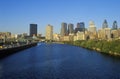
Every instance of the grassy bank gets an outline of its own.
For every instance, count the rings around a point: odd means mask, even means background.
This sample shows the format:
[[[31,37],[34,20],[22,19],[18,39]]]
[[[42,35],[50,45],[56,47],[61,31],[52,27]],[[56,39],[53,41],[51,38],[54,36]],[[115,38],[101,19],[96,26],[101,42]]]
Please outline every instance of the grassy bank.
[[[65,42],[63,43],[68,44],[82,47],[89,49],[95,50],[100,52],[106,54],[114,56],[119,56],[120,58],[120,40],[115,40],[111,41],[101,40],[97,41],[91,40],[88,40],[84,41],[79,41],[71,42],[73,41],[69,42]]]

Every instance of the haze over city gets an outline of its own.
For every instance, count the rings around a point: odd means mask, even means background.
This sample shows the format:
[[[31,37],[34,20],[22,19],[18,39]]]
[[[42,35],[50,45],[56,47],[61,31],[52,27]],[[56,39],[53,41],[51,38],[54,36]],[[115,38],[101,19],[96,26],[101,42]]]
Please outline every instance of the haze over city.
[[[3,28],[1,29],[0,30],[2,32],[7,32],[5,31],[11,32],[15,34],[23,33],[25,32],[29,34],[29,24],[33,23],[38,24],[38,33],[45,35],[45,26],[46,28],[47,24],[51,24],[54,28],[54,33],[60,33],[61,23],[64,22],[69,23],[73,23],[75,29],[77,22],[85,22],[85,27],[88,28],[89,21],[92,20],[94,21],[97,28],[101,28],[103,23],[104,19],[108,19],[107,20],[110,28],[112,25],[114,20],[116,20],[118,23],[118,27],[120,24],[120,18],[119,13],[120,15],[119,6],[120,1],[118,0],[79,0],[0,0],[0,28]]]

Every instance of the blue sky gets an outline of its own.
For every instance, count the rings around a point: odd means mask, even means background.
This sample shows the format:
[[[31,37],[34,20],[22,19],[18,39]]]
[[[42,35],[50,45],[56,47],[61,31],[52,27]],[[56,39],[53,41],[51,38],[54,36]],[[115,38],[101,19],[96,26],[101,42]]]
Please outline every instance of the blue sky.
[[[87,29],[90,20],[93,20],[95,23],[97,28],[101,28],[104,19],[108,19],[107,20],[109,24],[109,27],[111,27],[114,20],[117,20],[119,27],[120,25],[120,0],[0,0],[0,31],[8,31],[10,32],[19,34],[20,33],[29,33],[29,25],[30,23],[34,23],[38,24],[38,33],[42,33],[44,36],[45,30],[45,26],[46,28],[47,24],[50,24],[54,26],[54,33],[59,33],[60,31],[62,21],[63,22],[69,23],[73,23],[75,28],[77,22],[85,22],[86,27]]]

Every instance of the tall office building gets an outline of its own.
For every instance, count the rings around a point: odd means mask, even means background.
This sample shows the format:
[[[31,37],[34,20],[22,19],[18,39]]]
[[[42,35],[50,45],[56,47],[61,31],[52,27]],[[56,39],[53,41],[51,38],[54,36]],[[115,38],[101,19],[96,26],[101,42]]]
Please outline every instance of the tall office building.
[[[102,27],[104,30],[104,28],[108,28],[108,25],[107,20],[104,20]]]
[[[85,23],[84,22],[80,22],[80,30],[81,32],[85,32]]]
[[[77,23],[77,28],[80,28],[80,23]]]
[[[52,27],[49,23],[46,28],[46,40],[53,40],[53,25]]]
[[[84,22],[79,22],[81,23],[77,23],[77,27],[75,29],[75,33],[79,32],[77,31],[84,32],[85,32],[85,26]]]
[[[80,22],[80,29],[81,27],[83,31],[85,28],[85,23],[84,22]]]
[[[67,23],[62,23],[61,26],[61,34],[60,32],[61,36],[63,36],[67,35]]]
[[[30,24],[30,36],[34,36],[33,35],[37,36],[37,24]]]
[[[113,30],[117,30],[118,26],[117,25],[117,21],[114,21],[113,24],[112,28]]]
[[[74,25],[70,23],[69,25],[68,23],[68,34],[74,33]]]
[[[96,33],[96,27],[93,21],[90,21],[89,24],[89,31],[93,33]]]

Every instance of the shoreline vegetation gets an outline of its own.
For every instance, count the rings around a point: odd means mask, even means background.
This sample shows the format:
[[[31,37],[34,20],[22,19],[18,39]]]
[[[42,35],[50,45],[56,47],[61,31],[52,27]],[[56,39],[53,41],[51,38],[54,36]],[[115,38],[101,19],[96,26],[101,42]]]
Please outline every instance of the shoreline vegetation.
[[[74,41],[70,41],[68,42],[64,41],[64,44],[67,44],[76,46],[85,48],[90,50],[94,50],[103,54],[109,55],[115,57],[120,57],[120,40],[114,40],[110,41],[102,40],[83,40],[85,41],[81,40],[83,41],[76,41],[72,42]]]

